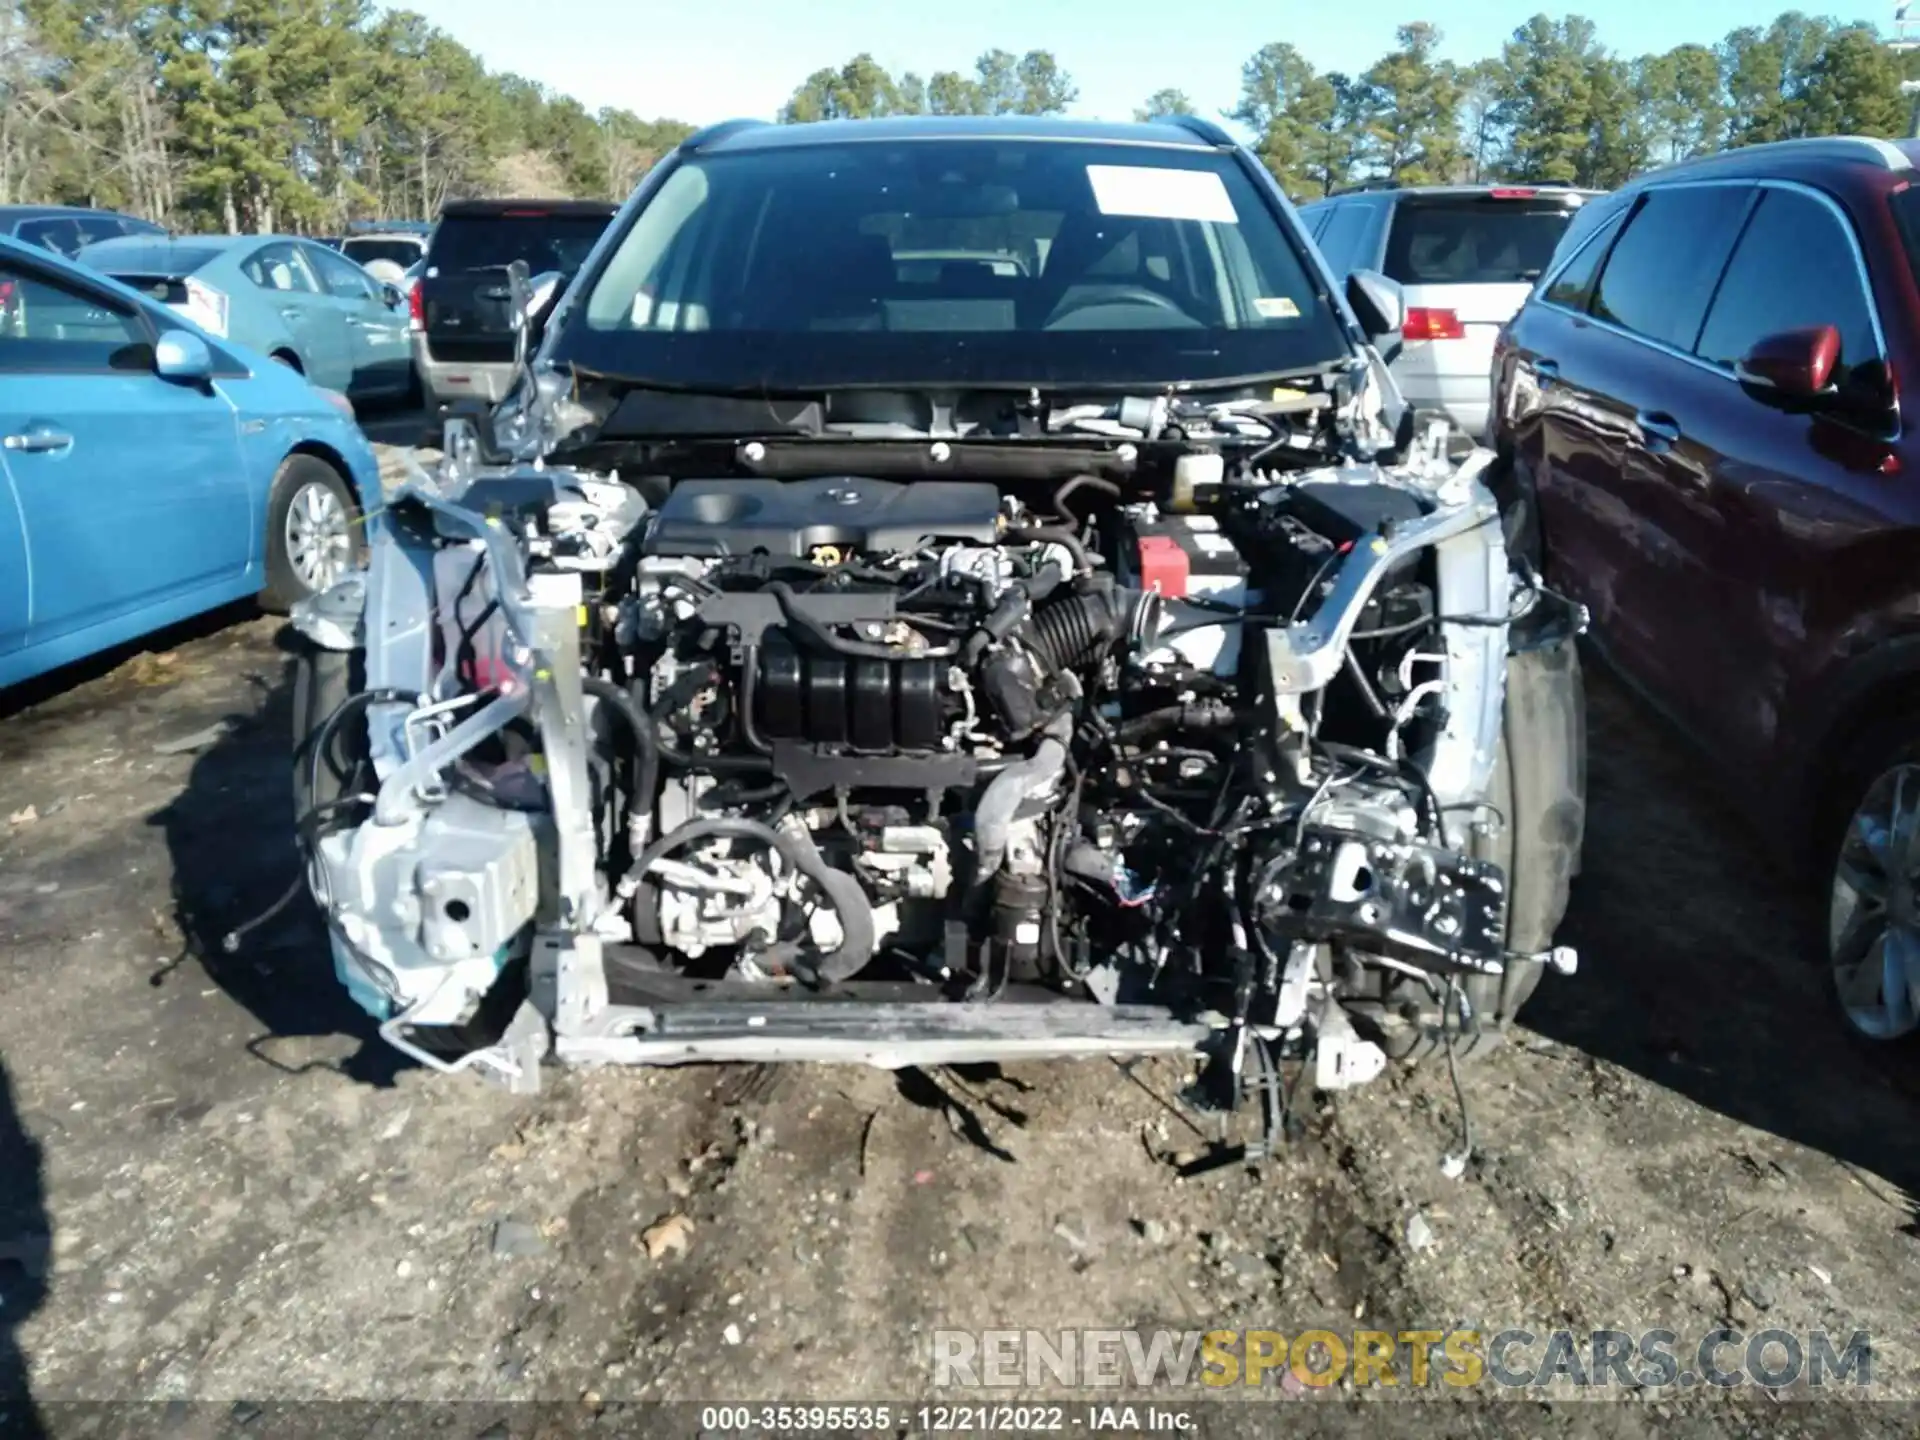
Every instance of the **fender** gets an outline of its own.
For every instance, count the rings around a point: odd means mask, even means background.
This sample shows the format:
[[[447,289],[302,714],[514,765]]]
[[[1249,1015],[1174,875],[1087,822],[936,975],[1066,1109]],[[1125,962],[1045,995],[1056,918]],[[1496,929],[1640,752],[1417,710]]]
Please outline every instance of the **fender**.
[[[1775,754],[1780,767],[1798,776],[1785,803],[1784,819],[1798,831],[1817,821],[1822,791],[1842,758],[1837,748],[1906,696],[1920,705],[1920,630],[1890,635],[1858,655],[1839,659],[1823,673],[1821,681],[1781,728]],[[1795,763],[1795,757],[1811,757],[1811,763]]]

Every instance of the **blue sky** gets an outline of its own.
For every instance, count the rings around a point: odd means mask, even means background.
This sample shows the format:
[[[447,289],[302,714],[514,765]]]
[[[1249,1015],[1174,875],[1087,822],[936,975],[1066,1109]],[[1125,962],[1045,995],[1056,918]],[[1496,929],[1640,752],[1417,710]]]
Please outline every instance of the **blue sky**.
[[[1168,5],[1136,0],[891,0],[566,0],[550,9],[528,0],[410,0],[410,4],[480,55],[491,68],[512,70],[578,98],[590,108],[616,104],[648,117],[671,116],[699,124],[741,114],[771,117],[805,75],[867,49],[891,70],[967,69],[985,49],[1051,49],[1080,85],[1079,115],[1124,119],[1152,92],[1166,85],[1184,89],[1208,115],[1235,103],[1240,63],[1266,42],[1290,40],[1320,68],[1359,71],[1391,47],[1397,24],[1423,18],[1443,30],[1447,55],[1466,60],[1490,53],[1535,12],[1565,13],[1537,0],[1194,0]],[[1603,42],[1626,56],[1717,39],[1738,25],[1767,23],[1776,12],[1794,7],[1824,14],[1820,0],[1751,0],[1599,0],[1575,8],[1597,21]],[[1890,23],[1892,0],[1841,0],[1844,17]]]

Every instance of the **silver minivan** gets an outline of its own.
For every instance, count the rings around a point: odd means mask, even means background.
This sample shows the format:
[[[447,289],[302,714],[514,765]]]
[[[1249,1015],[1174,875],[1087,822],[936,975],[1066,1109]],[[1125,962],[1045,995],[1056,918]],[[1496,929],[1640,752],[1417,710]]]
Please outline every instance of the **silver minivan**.
[[[1356,270],[1377,270],[1403,285],[1407,307],[1405,329],[1382,348],[1403,395],[1411,405],[1444,410],[1476,439],[1486,435],[1490,411],[1490,376],[1495,338],[1501,325],[1513,317],[1550,261],[1571,217],[1584,202],[1604,192],[1553,185],[1494,185],[1401,187],[1383,181],[1300,207],[1301,216],[1338,279]]]

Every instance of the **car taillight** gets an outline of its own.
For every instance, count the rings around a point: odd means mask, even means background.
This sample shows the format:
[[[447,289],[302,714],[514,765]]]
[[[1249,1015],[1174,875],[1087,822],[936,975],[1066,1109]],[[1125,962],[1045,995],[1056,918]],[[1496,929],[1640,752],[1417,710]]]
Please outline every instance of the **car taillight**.
[[[189,278],[185,283],[186,300],[182,312],[202,328],[218,336],[226,337],[228,327],[228,298],[226,294],[195,279]]]
[[[1454,310],[1410,306],[1407,311],[1403,334],[1405,342],[1464,338],[1465,329]]]
[[[425,329],[424,312],[424,304],[420,281],[416,278],[408,284],[409,327],[414,331],[421,331]]]

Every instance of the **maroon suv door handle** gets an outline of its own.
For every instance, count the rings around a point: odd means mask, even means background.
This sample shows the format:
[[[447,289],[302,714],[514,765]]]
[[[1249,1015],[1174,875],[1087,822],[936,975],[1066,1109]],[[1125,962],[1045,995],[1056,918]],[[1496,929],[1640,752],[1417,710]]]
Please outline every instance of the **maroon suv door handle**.
[[[1657,442],[1664,446],[1678,443],[1682,434],[1681,427],[1671,416],[1663,412],[1640,411],[1635,415],[1636,423],[1648,441]]]

